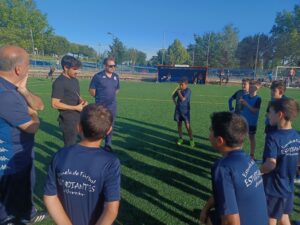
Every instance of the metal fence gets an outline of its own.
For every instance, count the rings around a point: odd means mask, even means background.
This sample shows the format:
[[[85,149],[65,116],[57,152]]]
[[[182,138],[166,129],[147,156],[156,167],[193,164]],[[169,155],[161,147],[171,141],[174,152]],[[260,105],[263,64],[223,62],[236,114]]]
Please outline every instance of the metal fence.
[[[219,77],[221,70],[223,69],[226,75],[231,79],[238,79],[247,78],[262,79],[267,78],[267,75],[272,71],[268,70],[257,70],[256,73],[254,69],[250,69],[244,68],[246,69],[235,68],[209,68],[208,73],[208,77],[215,78]],[[116,72],[120,74],[143,75],[157,75],[158,71],[156,67],[136,66],[130,65],[117,65]],[[56,65],[56,60],[30,60],[31,67],[48,69],[53,66],[57,69],[61,69],[61,65]],[[103,65],[99,63],[95,62],[82,62],[82,66],[81,71],[92,71],[96,72],[103,69]]]

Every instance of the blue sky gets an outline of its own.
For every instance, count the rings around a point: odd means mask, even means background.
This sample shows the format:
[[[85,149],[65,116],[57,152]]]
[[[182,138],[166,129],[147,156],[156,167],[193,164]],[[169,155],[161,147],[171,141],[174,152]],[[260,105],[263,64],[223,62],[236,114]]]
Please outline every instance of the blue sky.
[[[110,32],[117,37],[124,43],[126,47],[134,47],[147,53],[148,59],[164,46],[169,46],[176,37],[186,46],[193,42],[193,35],[212,31],[217,32],[221,31],[226,24],[232,24],[239,29],[239,38],[258,33],[269,33],[275,20],[276,13],[286,10],[291,11],[299,1],[295,0],[180,0],[115,0],[111,1],[95,0],[36,0],[37,6],[39,10],[46,14],[50,25],[54,28],[56,34],[63,36],[72,42],[89,45],[97,50],[102,52],[108,49],[108,45],[112,42],[112,35],[106,34]]]

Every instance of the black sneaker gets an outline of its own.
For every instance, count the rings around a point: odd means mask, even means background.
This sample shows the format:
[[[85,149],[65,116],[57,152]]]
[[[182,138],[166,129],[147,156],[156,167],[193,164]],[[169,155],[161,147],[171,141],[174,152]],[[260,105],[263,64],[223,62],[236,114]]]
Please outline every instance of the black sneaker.
[[[23,224],[27,224],[25,225],[29,224],[28,225],[43,221],[45,219],[49,217],[48,213],[46,212],[39,212],[35,214],[30,220],[26,219],[20,219],[20,223]]]

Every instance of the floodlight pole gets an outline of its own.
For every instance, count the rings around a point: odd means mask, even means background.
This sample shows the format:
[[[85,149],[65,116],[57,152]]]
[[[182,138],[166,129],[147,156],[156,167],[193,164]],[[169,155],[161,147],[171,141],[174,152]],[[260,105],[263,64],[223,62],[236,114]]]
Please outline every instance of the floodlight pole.
[[[32,29],[30,29],[31,38],[32,46],[33,56],[35,52],[34,42]]]
[[[209,59],[210,45],[211,33],[210,31],[209,36],[207,48],[207,57],[206,64],[208,68],[209,63]]]
[[[257,71],[257,62],[258,58],[259,46],[260,38],[260,34],[258,34],[257,45],[256,54],[255,61],[255,65],[254,78],[256,78],[256,77],[257,73],[256,75]]]
[[[162,57],[162,66],[164,62],[165,48],[165,32],[163,32],[163,44]]]
[[[193,65],[194,67],[195,54],[195,48],[196,46],[194,44],[193,49]]]

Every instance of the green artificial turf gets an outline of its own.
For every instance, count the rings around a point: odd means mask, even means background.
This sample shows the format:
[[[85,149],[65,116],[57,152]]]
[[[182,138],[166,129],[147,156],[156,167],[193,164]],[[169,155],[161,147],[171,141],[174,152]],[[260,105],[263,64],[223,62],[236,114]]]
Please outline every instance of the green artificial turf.
[[[214,85],[209,86],[189,85],[192,91],[191,104],[191,124],[197,146],[193,149],[188,146],[188,142],[182,146],[176,147],[176,141],[177,137],[176,124],[173,119],[174,105],[171,99],[171,93],[178,84],[172,83],[121,82],[121,90],[118,96],[118,113],[113,136],[113,148],[117,154],[122,164],[122,197],[119,215],[115,224],[170,224],[174,225],[185,224],[198,224],[198,216],[200,210],[211,193],[210,174],[210,168],[212,164],[219,156],[210,146],[208,139],[211,113],[217,111],[226,111],[228,99],[239,87],[222,86]],[[57,111],[51,108],[50,102],[51,94],[51,80],[34,78],[29,80],[29,89],[42,97],[46,106],[44,111],[40,113],[41,123],[40,129],[36,136],[36,142],[35,146],[37,182],[35,198],[36,205],[40,209],[44,209],[42,201],[43,187],[48,166],[52,156],[63,144],[57,121]],[[267,104],[270,98],[269,88],[262,88],[258,93],[262,98],[262,103],[257,134],[257,145],[256,158],[261,158],[264,139],[264,118]],[[91,104],[94,100],[88,94],[89,80],[80,80],[81,93]],[[295,200],[295,207],[292,218],[300,220],[300,200],[298,195]],[[299,90],[288,90],[286,95],[300,100]],[[300,130],[300,118],[293,124],[296,129]],[[249,143],[247,139],[244,146],[245,151],[249,152]],[[39,224],[52,224],[51,219]],[[189,140],[185,131],[185,141]],[[300,192],[299,186],[296,192]]]

